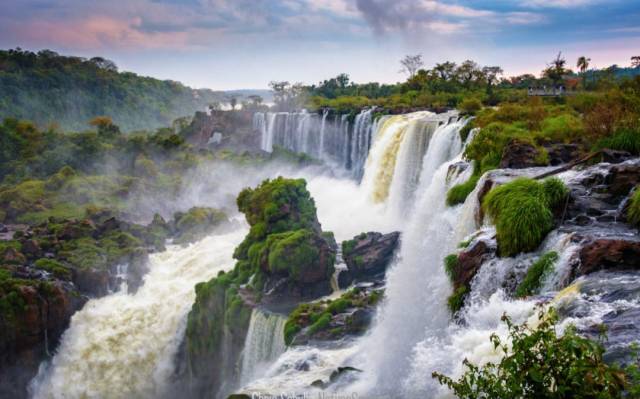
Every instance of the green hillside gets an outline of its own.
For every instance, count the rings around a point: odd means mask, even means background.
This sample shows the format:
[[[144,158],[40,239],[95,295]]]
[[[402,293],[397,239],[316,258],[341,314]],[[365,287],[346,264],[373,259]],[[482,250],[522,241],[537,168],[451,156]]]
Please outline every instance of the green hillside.
[[[125,131],[149,129],[170,125],[171,121],[179,117],[192,115],[196,110],[201,110],[211,103],[222,100],[224,94],[206,89],[195,90],[174,81],[164,81],[127,72],[119,72],[113,62],[100,57],[88,59],[70,56],[62,56],[52,51],[43,50],[36,53],[19,49],[12,50],[0,50],[0,119],[7,117],[32,120],[41,125],[55,123],[65,130],[84,130],[87,126],[87,121],[96,116],[104,115],[109,116]]]

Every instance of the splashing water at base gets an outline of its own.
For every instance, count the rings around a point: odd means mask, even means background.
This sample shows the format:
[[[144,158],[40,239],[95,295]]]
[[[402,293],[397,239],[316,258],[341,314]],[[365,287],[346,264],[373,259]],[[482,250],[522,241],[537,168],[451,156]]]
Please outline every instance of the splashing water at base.
[[[239,228],[231,233],[211,236],[187,247],[171,246],[167,251],[150,256],[150,272],[145,276],[144,284],[133,296],[120,292],[106,297],[89,301],[84,308],[73,316],[70,327],[65,333],[57,353],[50,366],[34,379],[31,388],[34,398],[103,398],[156,397],[161,394],[174,369],[173,361],[186,325],[186,316],[195,298],[194,284],[212,278],[221,270],[229,270],[233,264],[232,254],[235,247],[242,240],[247,228]]]

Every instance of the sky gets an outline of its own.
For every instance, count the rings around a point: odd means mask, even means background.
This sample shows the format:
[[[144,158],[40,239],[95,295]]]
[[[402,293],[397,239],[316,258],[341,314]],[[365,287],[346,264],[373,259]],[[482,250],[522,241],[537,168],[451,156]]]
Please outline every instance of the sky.
[[[193,87],[219,90],[238,89],[266,89],[270,81],[317,83],[341,73],[348,73],[352,80],[361,83],[373,81],[391,83],[404,80],[398,61],[406,54],[422,54],[426,68],[448,60],[458,63],[470,58],[482,65],[500,65],[508,76],[524,73],[538,74],[560,50],[572,66],[581,54],[591,58],[593,67],[604,67],[614,64],[629,66],[631,56],[640,55],[640,0],[290,0],[0,0],[0,48],[51,49],[62,54],[88,57],[103,56],[116,62],[120,69],[158,78],[177,80]]]

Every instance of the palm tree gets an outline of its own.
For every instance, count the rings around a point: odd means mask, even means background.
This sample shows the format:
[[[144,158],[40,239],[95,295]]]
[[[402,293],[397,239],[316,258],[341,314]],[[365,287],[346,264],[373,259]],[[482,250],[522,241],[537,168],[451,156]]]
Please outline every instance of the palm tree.
[[[577,69],[578,67],[583,76],[583,86],[586,90],[586,77],[585,73],[587,70],[589,66],[591,59],[584,56],[582,56],[578,58],[577,63]]]

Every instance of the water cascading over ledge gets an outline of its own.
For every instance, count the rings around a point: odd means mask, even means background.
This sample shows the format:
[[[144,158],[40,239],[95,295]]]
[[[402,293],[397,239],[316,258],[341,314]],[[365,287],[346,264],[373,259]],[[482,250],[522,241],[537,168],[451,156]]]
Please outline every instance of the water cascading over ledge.
[[[403,172],[408,176],[398,176],[397,181],[406,180],[415,187],[421,167],[421,161],[428,144],[431,135],[439,125],[456,123],[458,117],[457,112],[438,114],[425,111],[391,116],[390,115],[374,118],[374,108],[363,110],[352,118],[347,114],[330,114],[329,109],[319,113],[310,113],[304,110],[299,112],[259,112],[254,114],[253,123],[254,131],[259,132],[261,136],[261,150],[271,153],[275,145],[294,152],[303,153],[350,171],[355,180],[362,180],[365,170],[365,166],[374,141],[378,135],[384,133],[385,140],[390,139],[396,146],[386,149],[386,160],[394,164],[400,150],[400,158],[407,161],[402,163]],[[385,134],[392,129],[393,133]],[[401,150],[400,143],[404,143]],[[386,164],[381,166],[395,166]],[[390,181],[391,175],[386,180]],[[408,139],[404,140],[406,134]]]
[[[261,133],[261,150],[268,152],[272,152],[275,145],[294,152],[303,153],[350,171],[358,180],[362,175],[364,165],[369,149],[372,134],[375,130],[375,124],[373,120],[373,108],[360,112],[351,122],[348,114],[338,114],[330,115],[328,109],[319,114],[305,111],[295,112],[259,112],[254,115],[253,122],[254,130]]]

